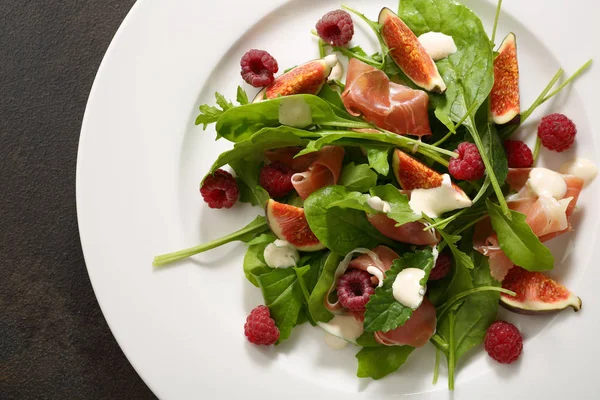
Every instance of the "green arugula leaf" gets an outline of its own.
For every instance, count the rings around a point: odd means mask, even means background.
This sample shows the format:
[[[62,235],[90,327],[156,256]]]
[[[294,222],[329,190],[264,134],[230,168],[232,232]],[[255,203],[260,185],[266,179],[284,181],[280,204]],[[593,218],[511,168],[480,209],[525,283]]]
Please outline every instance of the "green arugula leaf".
[[[384,148],[373,146],[365,146],[367,154],[369,165],[374,170],[381,175],[387,176],[389,172],[389,162],[388,160],[390,148],[385,146]]]
[[[388,185],[372,187],[369,193],[373,196],[376,196],[389,203],[391,210],[387,215],[390,218],[396,221],[396,226],[400,226],[407,223],[417,221],[421,219],[421,217],[413,212],[409,205],[409,201],[407,195],[403,194],[394,186],[390,184],[386,184]]]
[[[242,202],[248,202],[253,205],[257,205],[264,208],[270,197],[267,191],[259,185],[258,179],[263,164],[261,160],[238,159],[230,162],[229,164],[236,173],[238,185],[240,192],[239,200]]]
[[[542,271],[551,270],[554,265],[554,258],[549,249],[543,245],[537,236],[532,232],[531,228],[526,222],[526,216],[518,212],[511,210],[512,220],[510,220],[503,214],[498,206],[488,200],[486,200],[487,208],[491,221],[493,227],[498,236],[499,246],[513,263],[529,271]]]
[[[236,98],[237,102],[241,105],[244,105],[249,104],[249,100],[247,94],[241,86],[238,86],[237,90],[237,94]]]
[[[210,124],[217,122],[224,112],[234,107],[232,103],[226,100],[224,96],[217,92],[215,93],[216,103],[220,108],[214,106],[210,106],[206,104],[199,106],[200,113],[195,121],[195,125],[203,125],[203,130],[206,130],[207,126]]]
[[[414,348],[409,346],[386,346],[382,347],[365,347],[356,354],[358,361],[358,367],[357,376],[360,378],[371,378],[377,380],[382,378],[394,372],[404,364]]]
[[[183,250],[154,257],[153,266],[158,267],[204,252],[234,241],[238,241],[249,242],[261,234],[270,231],[265,217],[261,216],[257,216],[255,219],[243,228],[224,237]]]
[[[434,265],[433,253],[429,248],[424,250],[419,250],[414,253],[408,253],[393,262],[391,269],[387,272],[382,286],[377,288],[367,304],[364,316],[364,325],[365,331],[370,332],[381,331],[386,332],[403,325],[411,316],[414,310],[403,305],[394,298],[392,287],[397,275],[405,268],[417,268],[422,269],[426,272],[422,284],[426,282]]]
[[[333,318],[333,314],[326,309],[324,305],[324,297],[334,283],[335,276],[335,272],[342,258],[342,257],[332,252],[326,253],[326,254],[326,255],[319,274],[318,280],[312,291],[308,301],[308,307],[310,314],[315,321],[320,322],[327,322]]]
[[[304,201],[304,210],[306,218],[311,229],[320,242],[332,251],[338,254],[346,254],[359,247],[372,248],[379,244],[385,244],[389,246],[394,246],[394,242],[377,231],[368,221],[365,213],[357,210],[329,207],[329,204],[347,198],[348,192],[343,186],[328,186],[314,192]]]
[[[377,179],[377,174],[366,164],[356,164],[352,161],[342,169],[338,184],[345,187],[348,191],[367,192],[372,187],[376,185]]]
[[[273,318],[280,332],[280,337],[277,343],[280,343],[289,337],[292,329],[297,323],[300,312],[305,301],[304,295],[299,281],[296,272],[293,268],[288,268],[284,269],[274,269],[271,271],[255,277],[258,283],[264,298],[265,304],[270,309],[271,318]]]

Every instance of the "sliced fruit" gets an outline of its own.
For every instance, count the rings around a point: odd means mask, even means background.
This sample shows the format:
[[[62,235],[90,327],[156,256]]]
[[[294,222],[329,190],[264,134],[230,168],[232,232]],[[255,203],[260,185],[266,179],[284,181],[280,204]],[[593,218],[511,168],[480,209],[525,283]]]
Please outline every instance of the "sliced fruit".
[[[329,55],[322,59],[313,60],[296,67],[280,76],[276,78],[274,82],[258,93],[253,102],[263,100],[264,98],[271,99],[281,96],[285,96],[297,94],[317,94],[325,83],[333,68],[338,62],[336,55]]]
[[[432,169],[399,149],[395,149],[393,155],[393,160],[392,165],[395,177],[402,190],[424,189],[435,188],[441,186],[443,181],[443,175]],[[466,196],[461,188],[453,183],[452,185],[457,191]]]
[[[303,208],[296,207],[286,204],[280,203],[271,199],[267,202],[266,209],[266,216],[269,226],[274,234],[281,240],[285,240],[301,251],[311,252],[323,249],[325,246],[321,244],[311,230],[306,219]]]
[[[501,295],[501,304],[506,308],[517,313],[526,314],[548,313],[560,311],[568,307],[572,307],[576,311],[580,311],[582,304],[581,299],[560,284],[550,278],[539,272],[529,272],[520,267],[516,266],[511,268],[502,283],[502,287],[515,292],[517,296]]]
[[[417,37],[403,21],[392,11],[388,8],[383,8],[379,15],[379,23],[381,26],[381,35],[385,43],[390,50],[389,54],[406,76],[418,86],[426,90],[436,92],[442,93],[446,90],[446,86],[440,74],[434,61],[419,41]]]
[[[495,124],[505,124],[512,121],[520,115],[519,70],[517,57],[516,36],[511,32],[503,41],[498,51],[498,55],[494,61],[494,84],[491,93],[490,102],[492,118]]]

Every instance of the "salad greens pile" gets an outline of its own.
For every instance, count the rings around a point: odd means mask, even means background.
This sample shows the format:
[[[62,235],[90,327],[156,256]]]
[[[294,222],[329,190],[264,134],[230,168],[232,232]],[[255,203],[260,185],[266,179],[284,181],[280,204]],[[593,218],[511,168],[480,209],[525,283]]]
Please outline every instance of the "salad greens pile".
[[[534,111],[582,73],[590,62],[559,86],[554,88],[563,71],[558,72],[529,109],[523,112],[518,124],[497,126],[490,119],[489,98],[494,82],[494,42],[500,5],[490,39],[477,15],[456,0],[401,0],[397,14],[416,35],[432,31],[452,36],[459,51],[435,63],[447,86],[445,93],[428,93],[432,136],[427,142],[389,132],[348,113],[340,95],[340,82],[327,83],[317,95],[297,94],[310,108],[312,124],[304,128],[280,125],[279,110],[283,97],[251,103],[245,91],[238,86],[236,105],[216,92],[216,106],[202,105],[196,123],[205,128],[214,123],[216,135],[233,143],[233,147],[217,157],[208,174],[228,164],[235,173],[240,192],[240,201],[264,208],[269,198],[268,192],[259,185],[258,176],[265,162],[264,151],[289,147],[302,148],[298,156],[316,152],[328,145],[344,146],[345,156],[338,185],[322,187],[303,200],[295,193],[277,201],[303,208],[308,224],[325,249],[313,252],[301,252],[299,262],[293,268],[270,268],[264,258],[264,249],[278,238],[271,232],[266,217],[260,216],[243,228],[224,237],[192,248],[155,257],[154,265],[158,267],[236,241],[246,242],[248,248],[242,264],[248,282],[259,288],[280,332],[279,343],[289,338],[296,324],[329,322],[334,316],[323,302],[338,278],[337,270],[343,258],[358,248],[371,249],[379,245],[388,246],[400,255],[366,305],[363,335],[357,339],[358,376],[379,379],[397,370],[416,348],[408,346],[384,346],[374,339],[374,332],[392,330],[406,324],[414,310],[396,301],[392,292],[392,285],[398,273],[407,267],[425,270],[423,283],[427,283],[427,297],[436,308],[437,328],[430,340],[437,349],[434,378],[437,379],[439,356],[444,354],[448,364],[449,388],[453,389],[456,366],[462,356],[482,343],[487,329],[496,318],[500,292],[511,294],[492,278],[487,258],[472,249],[474,224],[489,216],[503,250],[512,262],[529,271],[545,271],[553,268],[554,258],[525,221],[525,215],[509,210],[506,199],[508,166],[502,140],[510,136]],[[456,144],[464,141],[475,143],[487,170],[481,181],[457,183],[473,201],[472,207],[446,213],[438,218],[414,214],[408,196],[400,191],[390,164],[393,149],[402,149],[441,173],[447,173],[448,160],[455,155]],[[424,223],[425,229],[435,229],[441,240],[433,252],[431,246],[413,246],[390,239],[373,227],[366,216],[381,213],[368,205],[369,196],[377,196],[391,205],[387,216],[400,225],[417,221]],[[332,47],[319,40],[320,55],[336,51],[350,58],[356,58],[383,71],[391,77],[404,75],[390,57],[380,32],[381,26],[349,7],[344,7],[369,24],[381,44],[381,52],[368,56],[361,47]],[[452,271],[442,280],[426,282],[438,253],[447,248],[453,259]],[[354,129],[372,129],[370,134]]]

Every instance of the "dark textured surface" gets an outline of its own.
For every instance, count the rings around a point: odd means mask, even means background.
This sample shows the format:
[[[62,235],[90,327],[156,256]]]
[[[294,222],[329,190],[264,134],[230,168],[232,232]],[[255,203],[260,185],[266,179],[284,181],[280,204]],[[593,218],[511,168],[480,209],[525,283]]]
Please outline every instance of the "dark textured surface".
[[[99,309],[86,271],[77,229],[75,194],[76,157],[80,127],[88,94],[101,59],[120,23],[135,0],[1,0],[0,6],[0,249],[0,399],[148,399],[154,397],[128,362],[115,341]]]

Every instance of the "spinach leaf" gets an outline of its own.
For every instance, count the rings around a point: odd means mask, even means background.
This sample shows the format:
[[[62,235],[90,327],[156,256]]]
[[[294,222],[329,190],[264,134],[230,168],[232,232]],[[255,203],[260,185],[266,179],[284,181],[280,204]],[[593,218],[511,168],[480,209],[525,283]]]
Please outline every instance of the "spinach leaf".
[[[348,192],[345,197],[339,200],[331,202],[327,205],[327,209],[336,207],[343,208],[351,209],[365,212],[370,214],[374,214],[378,213],[378,211],[370,207],[367,202],[370,197],[370,195],[357,192]]]
[[[387,213],[388,217],[396,221],[396,227],[407,223],[416,221],[421,219],[421,216],[415,214],[410,207],[407,195],[403,194],[394,186],[390,184],[371,188],[370,193],[373,196],[377,196],[390,204],[391,211]]]
[[[432,304],[437,307],[458,294],[464,292],[473,288],[473,280],[471,274],[464,264],[455,263],[451,272],[447,277],[442,280],[428,282],[428,288],[427,295]]]
[[[249,104],[249,100],[247,94],[241,86],[238,86],[237,90],[237,94],[236,98],[237,102],[241,105],[244,105]]]
[[[480,136],[474,114],[484,102],[490,93],[493,85],[493,51],[481,21],[470,9],[454,0],[402,0],[399,6],[399,16],[417,36],[430,31],[440,32],[453,37],[457,47],[457,52],[436,63],[439,71],[447,86],[447,91],[443,94],[431,94],[430,99],[438,119],[448,127],[451,121],[464,125],[471,135],[481,155],[492,186],[500,202],[503,213],[508,215],[509,211],[500,186],[501,180],[496,176],[494,166]]]
[[[237,231],[218,239],[189,248],[171,253],[161,255],[154,257],[153,266],[158,267],[204,252],[234,241],[239,241],[248,242],[252,240],[263,233],[268,232],[269,228],[265,217],[261,216],[257,216],[255,219],[243,228]]]
[[[253,205],[257,205],[264,208],[270,197],[267,191],[259,185],[258,180],[262,166],[262,160],[256,160],[241,159],[230,162],[229,164],[236,173],[238,185],[240,193],[239,200],[242,202],[248,202]]]
[[[216,101],[218,107],[205,104],[199,107],[200,113],[196,119],[195,125],[203,125],[203,130],[206,130],[207,126],[218,121],[221,116],[228,110],[234,107],[232,103],[226,100],[224,96],[216,91],[215,95]]]
[[[297,323],[300,311],[305,301],[303,293],[296,272],[293,268],[287,268],[285,269],[274,269],[269,272],[256,276],[256,280],[258,283],[264,298],[265,304],[269,308],[271,316],[274,320],[280,332],[280,336],[278,344],[289,337],[292,329]]]
[[[405,268],[417,268],[425,270],[425,276],[421,283],[424,285],[434,265],[433,255],[431,249],[427,249],[405,254],[404,256],[394,261],[390,270],[386,272],[386,276],[382,286],[375,289],[375,293],[370,298],[366,306],[366,310],[364,316],[364,327],[367,332],[381,331],[386,332],[403,325],[411,316],[414,310],[400,303],[394,298],[392,287],[397,275]]]
[[[364,347],[355,355],[358,360],[358,366],[357,377],[364,378],[380,379],[395,371],[406,362],[407,358],[415,348],[408,346],[385,346],[383,347]]]
[[[483,146],[488,157],[495,175],[499,183],[504,183],[508,174],[508,162],[502,141],[499,136],[494,124],[488,121],[489,100],[484,103],[485,107],[481,108],[477,114],[478,124],[477,124]]]
[[[353,161],[342,169],[338,184],[345,187],[348,191],[367,192],[372,187],[376,185],[377,179],[377,174],[366,164],[360,164],[356,165]]]
[[[373,332],[364,332],[361,336],[357,338],[356,343],[358,345],[364,347],[380,347],[384,346],[376,340]]]
[[[331,287],[334,283],[335,276],[335,272],[341,260],[341,256],[331,252],[326,255],[318,280],[311,293],[308,303],[308,307],[310,314],[315,321],[322,322],[328,322],[334,316],[324,307],[324,298]]]
[[[369,165],[374,170],[381,175],[387,176],[389,172],[389,163],[388,158],[390,149],[387,147],[384,148],[372,146],[365,146],[367,154]]]
[[[503,215],[499,207],[490,201],[486,200],[487,208],[494,230],[497,234],[500,247],[513,263],[529,271],[542,271],[551,270],[554,265],[554,258],[548,248],[542,244],[538,237],[532,232],[531,228],[526,222],[526,216],[518,212],[511,210],[512,220]]]
[[[255,286],[258,287],[259,285],[256,277],[264,273],[270,272],[272,270],[266,263],[263,256],[266,246],[276,239],[273,238],[270,242],[262,242],[255,244],[249,245],[243,260],[243,270],[247,280]]]
[[[255,133],[265,127],[273,127],[281,125],[279,121],[279,112],[280,106],[283,101],[289,101],[295,99],[301,99],[310,107],[312,116],[313,123],[317,125],[337,127],[358,128],[368,128],[372,126],[367,123],[354,120],[349,120],[339,117],[333,110],[329,103],[321,98],[313,95],[302,94],[298,95],[286,96],[262,101],[258,103],[253,103],[229,109],[219,118],[216,126],[217,138],[222,137],[232,142],[238,143],[248,139]]]
[[[368,221],[364,212],[352,209],[330,208],[329,204],[346,198],[348,191],[343,186],[329,186],[313,192],[304,202],[304,212],[309,225],[316,237],[330,250],[338,254],[346,254],[358,247],[372,248],[379,244],[386,244],[393,247],[394,242],[379,233]]]

